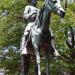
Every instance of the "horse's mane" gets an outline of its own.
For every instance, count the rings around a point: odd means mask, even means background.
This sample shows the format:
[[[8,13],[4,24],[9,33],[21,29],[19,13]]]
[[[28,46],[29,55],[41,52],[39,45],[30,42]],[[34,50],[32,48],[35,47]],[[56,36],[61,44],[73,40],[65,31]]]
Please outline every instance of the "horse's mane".
[[[42,21],[43,16],[44,6],[43,4],[43,8],[42,6],[40,10],[39,20]]]
[[[40,27],[42,24],[45,24],[45,23],[42,23],[46,21],[46,23],[49,23],[48,21],[49,21],[50,18],[48,15],[50,15],[50,14],[46,13],[46,11],[49,11],[48,8],[45,6],[45,4],[42,5],[42,7],[40,8],[40,12],[39,12],[38,20],[37,20],[37,26]],[[48,19],[45,19],[45,16],[47,16],[48,17]],[[45,19],[45,20],[44,19]]]
[[[43,14],[44,8],[44,4],[40,9],[40,10],[37,22],[38,24],[38,26],[40,26],[42,22]]]

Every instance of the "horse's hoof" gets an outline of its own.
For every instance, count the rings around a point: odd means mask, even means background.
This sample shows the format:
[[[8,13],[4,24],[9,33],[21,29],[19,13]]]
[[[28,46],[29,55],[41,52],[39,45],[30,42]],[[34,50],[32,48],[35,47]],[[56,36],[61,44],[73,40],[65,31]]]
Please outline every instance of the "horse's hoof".
[[[61,56],[58,52],[54,52],[54,56],[56,57],[60,57]]]

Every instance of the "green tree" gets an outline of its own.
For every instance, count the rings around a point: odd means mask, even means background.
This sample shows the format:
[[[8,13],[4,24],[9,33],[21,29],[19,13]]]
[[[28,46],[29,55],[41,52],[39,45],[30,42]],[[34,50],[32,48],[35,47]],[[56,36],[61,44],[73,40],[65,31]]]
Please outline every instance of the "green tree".
[[[0,0],[0,48],[12,45],[19,47],[20,46],[20,42],[23,32],[24,29],[26,24],[25,23],[23,19],[22,20],[22,15],[25,7],[27,3],[27,0]],[[61,55],[68,56],[66,57],[70,56],[70,51],[66,44],[65,45],[66,38],[67,40],[66,31],[66,27],[67,29],[69,25],[74,26],[75,26],[75,4],[68,5],[68,8],[66,9],[66,13],[64,21],[64,23],[62,23],[61,24],[60,19],[57,15],[53,14],[52,15],[50,26],[51,30],[52,29],[55,36],[55,39],[58,50],[59,51]],[[8,60],[4,60],[3,58],[2,63],[2,67],[6,68],[4,69],[9,69],[9,73],[13,74],[14,73],[17,71],[18,65],[17,61],[18,61],[20,57],[19,58],[19,54],[14,54],[14,51],[13,53],[11,49],[10,52],[7,54],[14,59],[10,60],[12,61]],[[60,70],[60,66],[64,72],[64,70],[65,70],[69,72],[71,68],[72,69],[74,70],[75,69],[75,65],[74,64],[70,64],[69,62],[70,60],[66,62],[67,61],[56,61],[56,64],[55,61],[52,60],[51,67],[52,74],[55,75],[57,70],[58,71]],[[41,5],[43,1],[38,0],[37,8],[38,7],[42,7]],[[3,15],[3,14],[6,10],[7,11],[7,15]],[[0,51],[1,53],[1,48]],[[17,68],[16,66],[17,64]],[[62,65],[64,66],[61,66]]]

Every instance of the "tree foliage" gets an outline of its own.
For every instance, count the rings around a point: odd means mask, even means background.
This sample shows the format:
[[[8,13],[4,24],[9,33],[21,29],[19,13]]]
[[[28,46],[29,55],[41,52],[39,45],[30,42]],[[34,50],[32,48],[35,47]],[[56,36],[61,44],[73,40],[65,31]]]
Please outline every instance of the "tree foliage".
[[[12,45],[14,45],[18,47],[20,46],[20,42],[23,32],[24,29],[26,24],[25,23],[23,19],[22,20],[22,15],[25,7],[27,3],[27,0],[0,0],[0,48]],[[64,21],[64,23],[62,23],[61,24],[60,19],[57,15],[53,14],[52,15],[50,26],[51,30],[52,29],[55,36],[55,40],[56,42],[57,48],[61,54],[61,55],[70,56],[70,51],[65,42],[66,42],[67,36],[66,37],[66,32],[68,28],[69,25],[74,26],[75,26],[75,3],[73,4],[68,5],[68,8],[66,9],[66,13]],[[16,64],[18,69],[17,61],[20,59],[16,57],[20,57],[18,55],[14,56],[16,54],[12,54],[14,53],[10,50],[11,53],[9,53],[9,57],[10,55],[14,58],[10,61],[11,60],[3,60],[2,63],[4,68],[5,66],[5,69],[10,69],[10,72],[13,73],[15,73],[13,72],[18,70],[14,67],[16,67]],[[64,61],[63,61],[58,62],[57,60],[55,64],[53,60],[52,62],[54,64],[51,64],[52,68],[51,66],[51,71],[54,72],[55,72],[60,69],[60,66],[59,65],[64,65],[62,66],[61,66],[64,70],[65,70],[65,69],[69,71],[71,68],[74,69],[75,69],[75,65],[69,64],[71,63],[67,63]],[[37,7],[42,7],[41,5],[43,1],[41,1],[39,0],[38,3]]]

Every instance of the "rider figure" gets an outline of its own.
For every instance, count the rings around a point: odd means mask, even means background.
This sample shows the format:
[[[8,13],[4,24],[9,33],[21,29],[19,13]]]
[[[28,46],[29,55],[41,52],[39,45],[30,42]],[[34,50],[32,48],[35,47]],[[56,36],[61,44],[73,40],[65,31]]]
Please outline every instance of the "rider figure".
[[[28,23],[25,29],[22,39],[20,50],[21,50],[21,54],[27,54],[26,45],[29,35],[30,31],[36,20],[37,14],[39,13],[39,9],[35,7],[37,2],[37,0],[28,0],[28,4],[29,3],[25,8],[24,12],[23,17]]]

